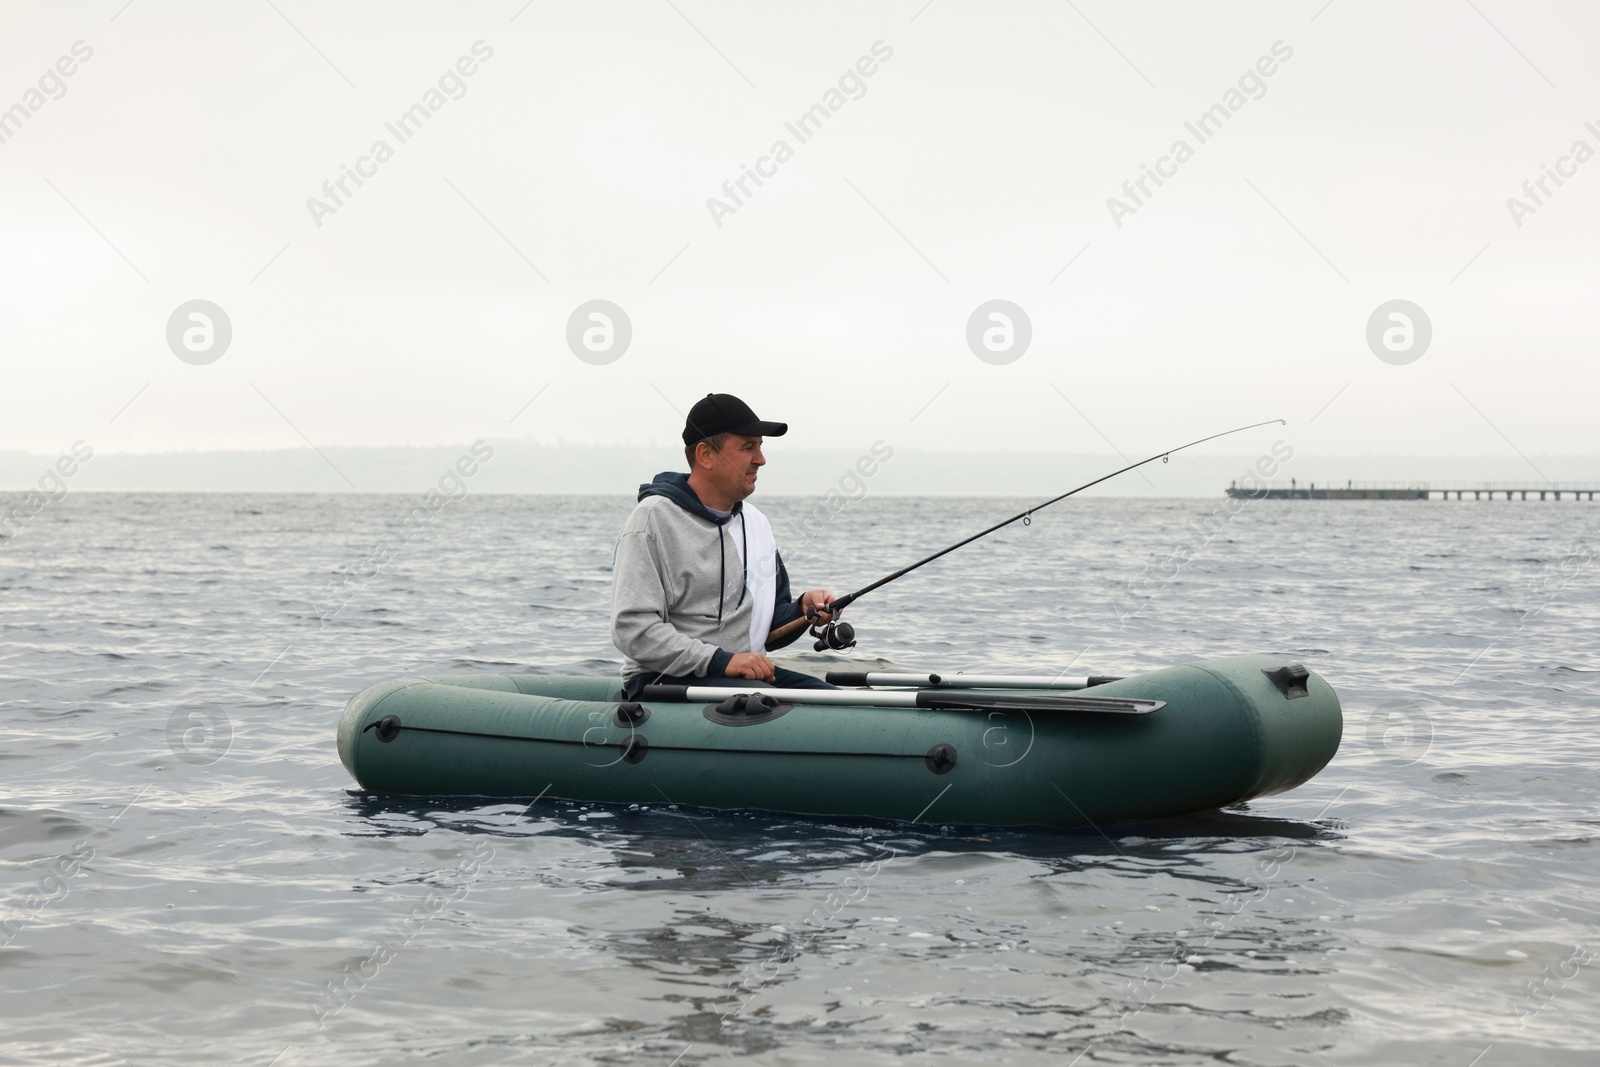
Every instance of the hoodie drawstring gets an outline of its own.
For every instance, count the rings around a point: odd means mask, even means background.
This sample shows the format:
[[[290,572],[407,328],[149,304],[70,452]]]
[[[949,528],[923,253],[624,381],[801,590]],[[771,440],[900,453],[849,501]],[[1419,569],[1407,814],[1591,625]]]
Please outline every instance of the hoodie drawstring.
[[[719,522],[717,526],[719,543],[719,599],[718,622],[722,621],[724,612],[726,571],[725,560],[724,524]],[[736,608],[742,606],[748,583],[748,531],[742,509],[740,515],[743,544],[743,568],[740,593]]]
[[[743,570],[739,600],[735,607],[742,606],[742,604],[748,584],[748,563],[749,559],[748,536],[746,521],[742,509],[740,515],[743,544]]]
[[[723,609],[725,594],[725,550],[722,524],[718,523],[719,555],[719,599],[718,622],[721,623],[723,616]]]

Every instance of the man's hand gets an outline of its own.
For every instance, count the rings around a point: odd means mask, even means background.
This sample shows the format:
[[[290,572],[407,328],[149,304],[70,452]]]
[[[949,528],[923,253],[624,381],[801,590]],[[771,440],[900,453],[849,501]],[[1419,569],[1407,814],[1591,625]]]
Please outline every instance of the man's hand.
[[[771,683],[775,683],[775,669],[773,663],[763,654],[752,652],[733,654],[725,670],[725,677],[739,677]]]
[[[823,623],[831,621],[831,613],[825,609],[831,605],[836,598],[829,592],[825,590],[811,590],[802,595],[800,603],[802,614],[813,608],[817,610],[816,622]]]

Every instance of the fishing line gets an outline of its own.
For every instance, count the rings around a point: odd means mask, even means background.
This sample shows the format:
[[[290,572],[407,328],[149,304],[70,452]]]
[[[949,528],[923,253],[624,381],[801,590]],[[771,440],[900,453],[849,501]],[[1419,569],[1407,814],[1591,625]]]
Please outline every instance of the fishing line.
[[[1174,453],[1223,437],[1268,425],[1286,424],[1286,420],[1278,419],[1251,424],[1208,436],[1161,452],[1100,477],[1017,514],[879,579],[851,593],[835,599],[827,609],[833,621],[850,604],[861,597],[943,556],[1020,520],[1030,526],[1034,513],[1091,487],[1160,459],[1165,464]],[[847,649],[855,644],[853,627],[848,623],[832,621],[820,626],[812,625],[811,634],[818,639],[815,646],[816,651]],[[769,647],[812,621],[815,613],[808,614],[772,631],[766,641]]]

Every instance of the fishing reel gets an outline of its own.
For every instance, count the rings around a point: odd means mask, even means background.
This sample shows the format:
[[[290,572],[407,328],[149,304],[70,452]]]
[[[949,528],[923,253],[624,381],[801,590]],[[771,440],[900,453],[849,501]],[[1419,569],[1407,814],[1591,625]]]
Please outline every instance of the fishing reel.
[[[810,635],[815,638],[814,650],[820,652],[828,650],[843,651],[855,646],[856,642],[854,628],[850,623],[837,621],[837,610],[834,620],[826,623],[813,623],[809,631]],[[817,611],[810,607],[807,611],[807,618],[816,619]]]

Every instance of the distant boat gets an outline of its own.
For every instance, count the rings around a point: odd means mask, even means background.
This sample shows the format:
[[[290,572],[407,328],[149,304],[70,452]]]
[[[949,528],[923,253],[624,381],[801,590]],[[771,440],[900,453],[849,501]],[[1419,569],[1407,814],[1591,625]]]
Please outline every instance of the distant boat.
[[[1518,499],[1561,500],[1565,496],[1576,500],[1585,499],[1593,501],[1600,488],[1598,483],[1481,483],[1474,485],[1433,486],[1429,483],[1365,482],[1347,482],[1345,487],[1318,486],[1313,482],[1300,487],[1296,479],[1286,483],[1263,483],[1254,487],[1242,487],[1233,481],[1225,492],[1235,499],[1322,500],[1402,500],[1463,499],[1470,493],[1475,500]]]

